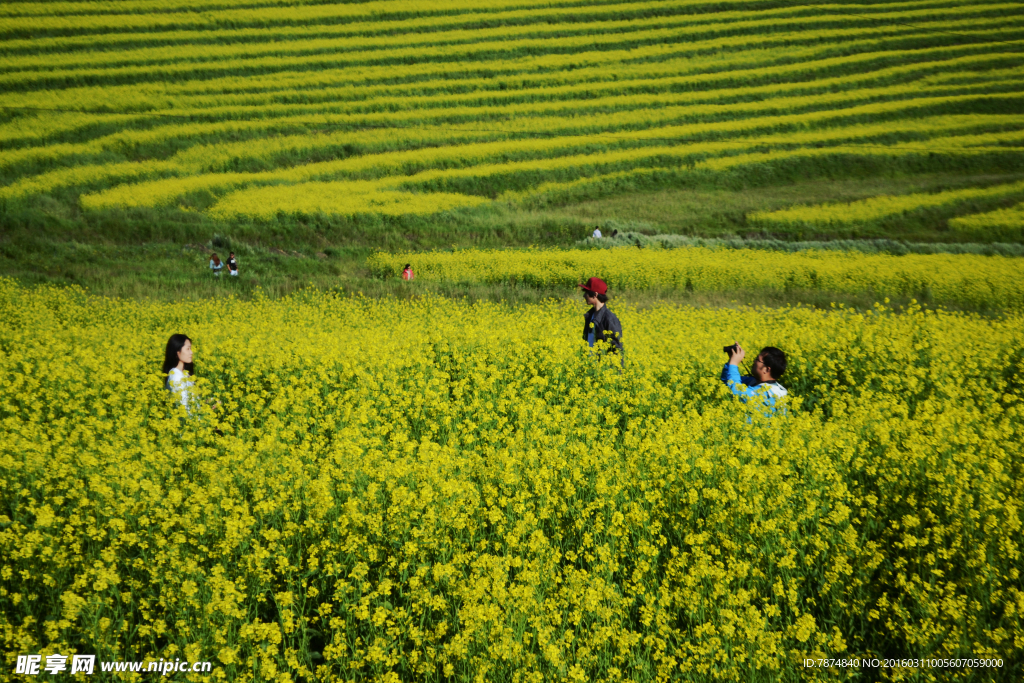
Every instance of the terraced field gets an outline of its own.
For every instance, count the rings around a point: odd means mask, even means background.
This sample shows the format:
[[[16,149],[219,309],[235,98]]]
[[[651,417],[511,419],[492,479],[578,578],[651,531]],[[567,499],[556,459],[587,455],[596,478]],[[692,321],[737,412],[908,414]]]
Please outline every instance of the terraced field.
[[[381,1],[342,5],[249,0],[133,2],[7,2],[0,11],[0,201],[9,208],[49,196],[91,212],[133,207],[185,207],[228,222],[274,221],[283,216],[430,214],[507,201],[522,205],[567,201],[636,189],[901,172],[1024,173],[1024,4],[935,0],[875,3],[708,2],[693,0],[582,3],[574,0],[476,0],[447,3]],[[1017,233],[1024,186],[1004,183],[1000,188],[962,188],[971,201],[910,197],[914,209],[942,207],[981,242],[987,229]],[[757,216],[753,222],[785,224],[787,216]],[[997,220],[964,218],[994,212]]]

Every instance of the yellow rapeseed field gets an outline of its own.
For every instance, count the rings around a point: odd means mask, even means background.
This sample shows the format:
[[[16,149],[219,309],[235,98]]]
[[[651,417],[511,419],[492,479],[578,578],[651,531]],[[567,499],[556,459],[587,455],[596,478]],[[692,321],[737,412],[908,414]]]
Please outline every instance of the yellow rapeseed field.
[[[179,675],[178,680],[279,681],[590,681],[1019,680],[1024,659],[1024,591],[1021,568],[1024,320],[1018,312],[999,318],[921,310],[705,309],[612,305],[624,327],[625,363],[592,354],[580,337],[583,301],[571,299],[518,308],[427,297],[397,300],[312,292],[281,300],[210,300],[169,304],[96,298],[76,289],[24,288],[0,279],[0,645],[9,672],[18,653],[93,653],[109,659],[211,659],[213,674]],[[724,345],[736,341],[753,350],[772,344],[789,353],[787,413],[769,420],[737,402],[719,380]],[[221,404],[189,418],[163,388],[159,362],[170,333],[193,338],[198,393]],[[805,669],[806,658],[858,659],[860,665]]]
[[[368,259],[369,268],[378,276],[397,277],[406,262],[412,262],[417,278],[439,282],[469,282],[541,287],[560,286],[571,287],[598,273],[613,290],[683,290],[711,292],[815,290],[825,292],[874,295],[878,297],[927,297],[937,303],[1020,310],[1024,305],[1024,279],[1019,258],[965,254],[922,254],[894,255],[810,250],[794,253],[758,250],[709,249],[701,247],[660,250],[619,247],[607,249],[460,250],[452,252],[409,253],[391,254],[379,251]]]

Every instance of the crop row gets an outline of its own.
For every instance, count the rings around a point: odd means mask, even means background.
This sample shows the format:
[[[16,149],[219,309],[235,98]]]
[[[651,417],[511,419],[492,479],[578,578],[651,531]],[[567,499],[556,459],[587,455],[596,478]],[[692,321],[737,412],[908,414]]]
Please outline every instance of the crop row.
[[[494,60],[448,64],[423,64],[282,72],[252,76],[231,76],[188,81],[76,87],[58,91],[39,91],[5,94],[6,106],[90,109],[102,112],[173,112],[177,108],[193,116],[222,96],[226,102],[259,103],[273,101],[275,94],[299,100],[312,94],[312,103],[321,101],[316,94],[320,90],[340,89],[339,98],[351,87],[354,99],[364,99],[378,95],[382,87],[406,88],[405,92],[462,92],[490,81],[491,86],[508,90],[524,87],[568,85],[620,77],[667,77],[691,74],[737,72],[731,85],[738,86],[764,83],[756,69],[772,68],[780,78],[791,74],[810,75],[799,66],[805,62],[816,62],[819,67],[842,72],[843,66],[857,68],[862,54],[868,67],[875,61],[881,68],[900,65],[899,54],[911,61],[974,55],[1000,56],[984,44],[948,45],[910,49],[901,38],[868,39],[844,42],[842,51],[832,44],[756,47],[699,56],[680,55],[678,45],[651,45],[628,50],[589,50],[570,55],[546,55],[514,60]],[[1014,53],[1003,53],[1003,57],[1013,57]]]
[[[415,169],[431,158],[444,163],[459,162],[464,151],[459,145],[433,150],[411,151],[302,165],[296,169],[257,174],[216,174],[201,176],[189,181],[166,181],[146,184],[141,195],[160,203],[171,200],[183,192],[220,187],[230,178],[267,181],[284,180],[293,182],[334,175],[344,171],[364,173],[373,169]],[[72,167],[22,179],[0,191],[0,197],[8,199],[49,192],[62,187],[142,179],[155,175],[174,175],[192,172],[207,160],[207,149],[200,148],[183,152],[179,161],[152,161]],[[940,130],[955,128],[999,127],[1007,124],[1008,120],[998,117],[977,116],[952,118],[941,123],[937,120],[926,122],[906,122],[899,128],[886,124],[867,129],[859,128],[862,134],[889,136],[898,132],[923,134],[929,137]],[[427,144],[446,134],[444,128],[422,131],[414,129],[404,132],[406,143]],[[357,143],[383,145],[399,143],[387,130],[365,132],[353,140]],[[845,111],[845,115],[878,115],[898,110],[894,103],[868,105]],[[566,138],[547,141],[548,149],[592,146],[593,140],[570,136]],[[106,197],[122,197],[114,202],[120,204],[142,187],[126,186],[107,191]],[[692,135],[701,131],[700,126],[687,126],[672,132]],[[499,144],[490,147],[498,154],[503,154],[513,148]],[[634,133],[643,137],[657,137],[663,133],[656,130]],[[933,101],[909,101],[905,106],[926,107]],[[544,149],[539,141],[523,141],[535,150]],[[176,188],[178,182],[186,182],[181,193]],[[753,142],[739,143],[739,148],[750,147]],[[736,143],[727,143],[723,149],[736,148]],[[706,153],[712,151],[705,146],[698,149]],[[156,191],[154,186],[163,186],[164,190]]]
[[[965,231],[971,231],[981,233],[995,229],[1005,229],[1024,230],[1024,202],[1014,206],[983,213],[957,217],[949,221],[950,227]]]
[[[267,35],[265,41],[207,45],[201,44],[181,44],[108,52],[99,50],[48,53],[42,61],[37,54],[5,59],[4,71],[32,70],[72,65],[77,68],[92,66],[119,66],[192,61],[314,54],[332,52],[376,51],[401,47],[445,45],[493,40],[520,40],[524,38],[542,38],[553,34],[563,37],[609,33],[633,32],[674,26],[707,24],[710,31],[728,25],[744,26],[749,21],[789,16],[794,11],[783,9],[752,13],[732,12],[696,16],[685,15],[619,19],[585,22],[574,21],[560,22],[544,21],[539,24],[509,25],[496,28],[476,28],[366,36],[352,33],[347,26],[338,29],[339,36],[306,38],[302,36],[284,41],[281,36]],[[827,17],[813,16],[803,20],[827,21]],[[380,28],[379,22],[370,22],[364,26]],[[964,13],[946,10],[956,16]],[[104,49],[105,45],[98,44],[96,48]],[[1005,8],[997,6],[997,12]]]
[[[922,141],[906,141],[893,146],[864,144],[817,148],[806,148],[736,154],[697,162],[696,168],[719,172],[742,166],[750,166],[785,160],[810,159],[817,156],[828,157],[843,154],[886,157],[903,156],[940,156],[954,157],[1000,153],[1015,156],[1019,155],[1022,136],[1020,131],[1002,133],[938,137]]]
[[[318,4],[317,0],[215,0],[208,2],[199,3],[194,0],[121,0],[115,3],[108,0],[55,1],[42,3],[29,0],[16,0],[0,6],[0,16],[29,16],[96,15],[132,13],[153,13],[179,11],[214,10],[228,9],[233,7],[254,8],[262,6],[290,6],[308,4]]]
[[[245,59],[169,64],[139,67],[90,68],[19,72],[0,74],[0,86],[20,90],[85,83],[116,83],[122,81],[171,80],[185,78],[206,78],[227,73],[275,72],[288,69],[331,68],[432,62],[442,63],[522,57],[541,54],[569,54],[580,48],[603,50],[626,49],[648,45],[675,44],[678,54],[697,54],[704,50],[757,46],[804,44],[823,41],[833,42],[875,36],[926,36],[934,42],[934,34],[928,31],[968,32],[975,36],[987,35],[1006,40],[1019,39],[1021,19],[997,17],[953,21],[920,22],[912,26],[897,23],[866,27],[733,35],[702,39],[702,29],[677,27],[607,35],[523,39],[516,41],[488,41],[464,45],[411,47],[286,57],[267,56]]]
[[[1019,259],[973,255],[913,254],[898,256],[849,252],[796,252],[712,250],[698,247],[663,251],[622,248],[594,250],[461,251],[406,254],[377,253],[369,258],[368,265],[379,277],[397,276],[406,262],[414,262],[417,279],[436,282],[461,282],[571,288],[597,273],[614,293],[634,290],[751,291],[802,289],[849,293],[870,293],[877,297],[918,296],[927,290],[937,303],[985,305],[1021,309],[1024,305],[1024,282],[1019,276]]]
[[[0,8],[0,17],[109,15],[131,13],[194,12],[197,5],[193,0],[170,2],[163,0],[127,0],[115,3],[84,0],[80,2],[10,2]],[[283,8],[322,5],[318,0],[218,0],[201,5],[205,12],[214,12],[229,9],[233,6],[253,10],[263,6]],[[531,3],[507,3],[507,7],[530,7],[529,11],[551,11],[574,12],[584,17],[590,12],[618,7],[628,3],[563,1],[538,6]],[[433,15],[414,13],[430,5],[405,2],[382,2],[377,0],[362,4],[361,10],[371,18],[393,15],[396,8],[412,11],[405,21],[411,25]],[[498,14],[511,11],[498,4],[480,3],[470,8],[454,6],[448,18],[456,18],[463,14]],[[904,0],[899,2],[885,3],[885,7],[924,6],[944,7],[955,4],[949,0]],[[819,6],[828,9],[841,9],[848,8],[852,11],[879,8],[878,3],[828,3]],[[706,12],[711,6],[705,1],[690,1],[660,4],[669,8],[683,6],[691,8],[696,12]],[[389,24],[388,20],[381,20],[381,24]],[[310,23],[317,22],[315,16]],[[329,13],[333,11],[320,9]]]
[[[57,93],[45,91],[6,94],[5,102],[9,106],[71,107],[102,112],[147,112],[178,107],[191,109],[196,101],[201,108],[223,96],[227,102],[257,103],[271,101],[276,96],[298,96],[325,89],[340,91],[351,87],[355,99],[365,99],[381,93],[383,88],[394,86],[404,92],[414,92],[421,86],[423,95],[434,92],[461,92],[482,87],[486,82],[499,89],[504,82],[506,87],[569,84],[600,80],[604,69],[613,73],[632,73],[633,69],[653,69],[647,75],[662,76],[701,72],[690,58],[673,57],[675,46],[648,46],[634,50],[586,51],[573,56],[549,55],[528,58],[521,61],[495,60],[484,62],[471,62],[462,66],[425,64],[308,71],[287,71],[259,76],[228,76],[192,81],[73,87]],[[725,57],[721,54],[707,59],[712,71],[773,65],[777,60],[797,62],[815,59],[832,48],[818,46],[767,51],[758,49],[738,51]],[[113,94],[117,100],[110,104],[103,99],[106,94]],[[947,54],[958,54],[960,49],[944,47],[937,50],[955,50]],[[650,63],[636,62],[637,57]]]
[[[323,136],[300,136],[294,139],[244,141],[236,144],[198,145],[182,151],[172,159],[74,166],[22,178],[0,190],[0,199],[13,199],[76,186],[86,187],[166,176],[176,176],[208,170],[226,171],[232,167],[234,159],[261,158],[274,165],[276,157],[291,151],[331,150],[331,138]],[[458,163],[464,150],[451,142],[485,142],[497,135],[478,131],[473,123],[462,127],[420,127],[397,130],[385,129],[336,134],[338,145],[357,145],[364,153],[363,157],[304,165],[287,174],[292,181],[331,175],[345,170],[365,173],[375,168],[414,170],[428,160]],[[1000,127],[1017,120],[1012,115],[1007,119],[997,115],[972,115],[948,118],[940,129],[961,128],[965,130]],[[852,116],[882,116],[899,112],[901,108],[890,106],[869,105],[837,113],[839,120]],[[884,127],[884,135],[899,133],[931,136],[938,131],[934,122],[909,123],[898,129]],[[593,146],[594,140],[571,135],[548,141],[549,149]],[[718,124],[719,128],[700,126],[682,127],[674,132],[698,137],[703,133],[728,131],[727,124]],[[214,174],[186,184],[188,188],[217,187],[225,176]],[[802,120],[783,116],[764,120],[761,124],[766,128]],[[621,113],[594,117],[594,126],[622,119]],[[561,118],[529,122],[556,131]],[[177,190],[158,194],[160,204],[177,195]],[[507,145],[493,145],[496,154],[504,154],[513,149]],[[912,101],[902,106],[918,108],[932,104],[931,99],[924,103]],[[412,148],[439,145],[441,149],[418,151]],[[656,137],[664,133],[655,128],[643,135]],[[538,151],[540,142],[524,142]],[[238,178],[267,177],[239,173]],[[647,127],[664,124],[647,119]],[[604,142],[623,144],[629,138]],[[757,120],[745,124],[757,130]],[[822,123],[828,120],[823,114],[815,122]],[[742,130],[733,124],[732,131]],[[151,193],[152,183],[145,186]],[[294,177],[300,171],[304,177]]]
[[[626,68],[606,68],[571,79],[537,77],[511,78],[495,84],[494,79],[467,79],[456,81],[427,81],[414,84],[324,87],[308,95],[308,88],[295,88],[271,93],[188,96],[176,99],[173,109],[165,109],[163,114],[174,114],[187,108],[194,119],[251,118],[263,115],[292,115],[305,111],[363,113],[464,106],[503,106],[561,100],[590,100],[604,97],[640,94],[691,93],[695,101],[725,101],[760,94],[780,95],[785,93],[847,90],[898,84],[920,79],[932,85],[949,82],[1006,78],[1023,64],[1020,55],[973,54],[941,60],[871,68],[880,55],[871,55],[810,61],[796,65],[765,66],[702,74],[679,74],[692,66],[691,60],[669,60],[656,64],[630,65]],[[847,73],[851,66],[864,66],[855,73]],[[830,70],[845,74],[829,77]],[[676,66],[676,73],[666,73]]]
[[[15,37],[52,34],[78,34],[101,31],[121,32],[134,31],[162,31],[180,29],[212,30],[245,26],[260,27],[317,23],[343,23],[357,21],[402,19],[443,14],[474,13],[531,7],[560,6],[576,6],[606,3],[575,0],[451,0],[443,9],[428,0],[393,1],[379,0],[364,3],[308,5],[216,10],[208,12],[185,11],[174,13],[131,13],[126,3],[124,13],[109,15],[31,16],[5,18],[0,26],[0,34]],[[715,0],[715,5],[742,4],[741,0]],[[694,6],[707,5],[703,0],[679,0]]]
[[[783,175],[792,170],[800,177],[807,177],[810,162],[824,161],[831,167],[883,161],[890,171],[897,163],[904,162],[916,172],[940,170],[982,159],[988,159],[997,163],[1008,155],[1020,156],[1008,150],[1007,146],[1018,146],[1024,137],[1016,132],[997,136],[957,136],[933,138],[926,142],[902,142],[898,144],[874,144],[870,143],[830,145],[821,148],[805,147],[768,152],[743,153],[697,162],[691,167],[682,167],[666,156],[647,165],[621,170],[590,172],[575,179],[542,181],[520,190],[509,190],[502,193],[500,199],[524,206],[539,206],[590,199],[634,191],[638,188],[656,188],[706,182],[708,178],[700,174],[706,169],[716,174],[734,172],[745,182],[762,180],[775,172],[772,166],[778,164]],[[950,227],[961,228],[958,218],[949,222]],[[1022,227],[1005,222],[993,227]],[[1013,169],[1019,169],[1020,159],[1011,162]]]
[[[0,152],[0,168],[29,163],[35,164],[108,151],[130,150],[171,140],[181,140],[230,131],[281,129],[289,124],[357,129],[370,127],[389,128],[411,125],[472,122],[480,122],[478,127],[499,133],[510,131],[505,125],[494,126],[488,119],[527,118],[518,124],[523,133],[546,134],[553,132],[542,121],[530,122],[529,117],[553,116],[566,111],[572,111],[577,129],[585,127],[588,112],[620,111],[616,125],[602,130],[651,125],[651,121],[695,120],[720,118],[739,119],[733,125],[744,126],[740,117],[841,106],[866,101],[913,96],[924,97],[932,95],[932,104],[938,104],[943,94],[952,103],[960,92],[987,91],[997,85],[1013,87],[1020,82],[1021,67],[991,71],[993,81],[943,86],[940,79],[876,88],[853,88],[819,94],[785,96],[787,92],[810,88],[807,83],[749,88],[674,93],[613,95],[586,99],[566,99],[478,106],[445,106],[419,109],[410,108],[366,114],[356,113],[312,116],[293,113],[295,107],[270,105],[259,108],[260,119],[211,123],[174,124],[151,129],[122,131],[83,143],[65,143],[35,146]],[[857,79],[825,79],[819,88],[855,84]],[[808,122],[821,115],[829,116],[827,109],[823,112],[807,112]],[[733,102],[729,101],[759,95],[761,100]],[[723,104],[685,104],[725,99]],[[783,94],[779,97],[763,97],[771,94]]]
[[[917,193],[905,195],[883,195],[848,203],[835,203],[807,206],[796,206],[777,211],[752,213],[748,218],[757,224],[786,226],[806,224],[815,225],[836,225],[875,221],[882,218],[919,210],[954,205],[978,199],[990,199],[1024,194],[1024,181],[981,188],[969,188],[930,193]]]
[[[231,193],[208,211],[215,218],[231,220],[241,217],[266,221],[272,220],[279,215],[356,215],[360,214],[383,215],[426,215],[454,209],[481,205],[490,201],[484,197],[446,192],[417,193],[395,189],[397,183],[394,179],[381,181],[308,182],[291,185],[274,185]],[[85,206],[94,206],[88,201],[84,201]]]
[[[400,35],[405,33],[488,28],[503,25],[512,26],[572,21],[579,23],[656,16],[672,16],[683,10],[698,12],[705,8],[685,3],[666,3],[660,0],[602,5],[537,7],[481,13],[477,12],[424,17],[395,21],[373,20],[340,24],[321,24],[235,29],[149,32],[145,33],[106,33],[6,41],[0,46],[0,54],[48,53],[65,51],[122,48],[184,44],[260,42],[266,40],[282,41],[362,35]],[[840,11],[845,12],[878,11],[879,5],[850,3],[841,5],[825,4],[812,8],[794,8],[787,10],[797,15],[809,11]],[[909,2],[887,3],[884,7],[891,11],[927,7],[943,8],[951,4],[948,0],[913,0]],[[763,10],[750,5],[747,9],[752,16],[774,9],[768,6]],[[702,14],[691,14],[695,19]]]
[[[605,164],[666,157],[675,159],[677,164],[723,153],[737,153],[772,145],[814,145],[891,136],[898,133],[925,134],[929,138],[919,144],[928,145],[930,138],[939,132],[965,128],[1013,125],[1015,118],[976,116],[957,118],[943,116],[929,119],[854,125],[719,141],[700,141],[689,144],[664,145],[665,140],[707,131],[707,126],[673,126],[623,133],[617,144],[622,147],[631,139],[635,145],[647,141],[648,146],[587,155],[583,160],[554,156],[560,153],[594,146],[592,136],[570,136],[545,140],[503,141],[385,153],[303,165],[298,167],[255,173],[214,173],[117,187],[82,197],[83,205],[92,208],[107,206],[153,206],[173,201],[184,193],[201,190],[215,191],[243,184],[263,184],[281,182],[297,182],[335,177],[339,175],[391,174],[410,182],[424,176],[407,176],[410,172],[433,165],[466,165],[507,158],[515,154],[541,155],[540,159],[515,163],[498,164],[496,168],[516,170],[524,164],[552,170],[562,166]],[[896,109],[896,105],[921,107],[935,104],[931,98],[917,101],[866,105],[846,111],[845,115],[878,114]],[[488,175],[495,166],[482,167],[478,165],[467,169],[453,170],[448,174]],[[789,116],[791,123],[819,120],[833,112]],[[731,124],[734,131],[745,126],[756,128],[766,122],[750,120]],[[1019,130],[1006,134],[991,134],[983,138],[996,141],[1019,135]],[[29,190],[26,184],[7,192]],[[971,136],[974,143],[982,138]]]
[[[401,86],[369,86],[319,87],[310,95],[311,84],[271,93],[207,94],[176,98],[159,112],[137,113],[133,119],[108,115],[79,113],[41,116],[38,131],[19,118],[0,127],[0,139],[10,144],[31,139],[44,140],[55,133],[96,125],[104,121],[137,122],[174,114],[213,119],[293,115],[304,110],[342,112],[393,111],[397,109],[427,109],[439,106],[516,104],[523,102],[592,99],[607,95],[667,92],[694,92],[694,101],[699,101],[701,91],[706,101],[748,98],[755,95],[821,91],[893,84],[912,79],[926,79],[929,84],[971,79],[1003,77],[1022,62],[1018,55],[970,54],[952,57],[947,50],[929,51],[925,54],[909,55],[904,52],[875,53],[708,73],[684,73],[696,67],[688,60],[669,60],[655,64],[623,65],[573,71],[575,78],[537,76],[494,83],[494,79],[424,82]],[[870,67],[895,55],[922,60],[896,66]],[[829,71],[845,71],[859,66],[854,74],[827,77]],[[926,57],[948,57],[930,60]]]
[[[300,135],[193,146],[174,155],[170,160],[185,172],[219,172],[242,167],[272,169],[286,159],[350,155],[346,151],[358,150],[360,157],[388,152],[395,163],[390,167],[410,170],[409,163],[419,163],[430,153],[416,149],[427,146],[447,147],[469,144],[487,144],[498,153],[515,156],[524,152],[545,149],[628,146],[667,134],[680,143],[720,140],[738,134],[749,136],[756,132],[777,133],[801,127],[833,126],[857,118],[863,110],[856,107],[849,111],[814,112],[819,116],[782,115],[716,123],[666,126],[670,122],[647,120],[644,128],[624,129],[613,135],[593,134],[585,141],[580,130],[563,133],[551,140],[526,140],[511,142],[515,129],[508,129],[507,134],[478,132],[469,124],[465,129],[458,127],[422,127],[384,131],[343,132],[328,134]],[[898,126],[891,133],[926,138],[939,131],[1010,127],[1019,125],[1019,118],[1012,115],[977,115],[946,115],[936,129],[937,119],[919,120],[912,126]],[[880,111],[873,107],[867,111],[884,117],[898,115],[899,110]],[[550,125],[557,122],[540,119],[537,123]],[[611,120],[616,115],[606,115],[600,118]],[[450,162],[455,163],[459,157],[453,156]],[[638,135],[637,129],[648,131]],[[458,149],[449,152],[459,155]]]
[[[270,56],[283,57],[329,53],[333,55],[351,52],[392,51],[410,47],[452,47],[462,44],[499,40],[504,42],[554,38],[574,41],[587,37],[637,34],[640,41],[647,30],[685,29],[675,39],[704,40],[722,33],[763,33],[767,28],[774,32],[842,27],[863,22],[901,22],[973,20],[994,16],[1005,20],[1005,14],[1020,8],[1016,2],[936,9],[932,8],[833,16],[827,15],[793,16],[794,9],[784,8],[758,12],[740,11],[715,13],[710,15],[637,18],[591,22],[544,23],[539,25],[505,26],[488,29],[468,29],[371,37],[346,35],[331,39],[322,37],[287,41],[273,40],[270,35],[265,42],[210,45],[186,44],[129,50],[53,53],[6,58],[0,67],[5,72],[133,66],[187,62],[202,69],[204,62],[250,60]]]
[[[222,193],[232,188],[249,187],[226,195],[210,211],[211,215],[224,219],[244,218],[268,221],[280,214],[321,215],[350,215],[358,213],[373,213],[374,202],[391,207],[393,211],[400,211],[402,203],[396,191],[439,193],[438,211],[479,204],[478,198],[460,192],[480,193],[480,186],[490,188],[500,182],[521,184],[550,193],[555,189],[543,181],[553,177],[593,176],[592,182],[605,183],[616,176],[641,173],[659,174],[666,164],[679,167],[679,149],[662,147],[498,164],[479,164],[468,168],[425,171],[411,176],[394,176],[376,181],[375,185],[365,185],[366,181],[298,182],[293,185],[265,185],[267,178],[251,174],[221,174],[215,177],[196,176],[174,181],[161,181],[117,188],[93,195],[82,195],[82,207],[93,209],[114,206],[149,206],[200,190]],[[898,147],[867,147],[867,155],[912,156],[915,151]],[[1024,130],[1008,134],[973,137],[975,143],[982,137],[992,142],[1020,143],[1024,138]],[[862,153],[863,147],[845,146],[810,150],[818,155],[830,150],[833,155]],[[1003,150],[994,145],[988,148],[965,150],[962,155],[975,155]],[[798,157],[804,150],[798,149],[778,154],[775,158]],[[933,156],[937,153],[922,147],[915,154]],[[429,194],[416,206],[425,208],[430,206]],[[347,198],[349,194],[360,194],[359,205]],[[502,198],[518,199],[506,191]]]

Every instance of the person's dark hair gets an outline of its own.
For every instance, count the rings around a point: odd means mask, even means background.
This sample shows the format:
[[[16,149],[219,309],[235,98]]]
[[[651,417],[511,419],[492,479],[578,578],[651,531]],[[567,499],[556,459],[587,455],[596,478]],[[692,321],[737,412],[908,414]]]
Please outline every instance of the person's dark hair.
[[[618,230],[616,229],[612,231],[611,237],[613,238],[617,236],[618,234]]]
[[[404,269],[409,269],[411,268],[411,264],[407,263],[406,265],[405,263]]]
[[[216,253],[213,253],[211,257],[215,265],[220,265],[221,263],[220,259]]]
[[[182,349],[186,341],[192,342],[190,338],[183,334],[174,334],[169,338],[165,351],[165,358],[163,364],[162,372],[166,374],[173,368],[177,366],[179,362],[178,354]],[[194,363],[188,363],[184,365],[184,370],[190,374],[194,374]]]
[[[763,363],[769,370],[773,379],[778,380],[785,373],[787,366],[787,358],[784,352],[775,347],[766,347],[761,350],[760,355]]]
[[[602,303],[607,303],[610,297],[606,294],[595,293],[589,290],[584,289],[584,292],[590,296],[597,299]]]

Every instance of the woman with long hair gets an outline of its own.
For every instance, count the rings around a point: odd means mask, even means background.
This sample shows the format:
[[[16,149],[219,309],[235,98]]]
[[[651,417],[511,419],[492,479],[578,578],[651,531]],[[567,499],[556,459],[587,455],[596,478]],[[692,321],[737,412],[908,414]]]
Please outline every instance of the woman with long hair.
[[[216,253],[213,253],[211,257],[210,263],[210,267],[213,272],[215,276],[219,276],[224,266],[223,262],[221,261]]]
[[[184,334],[173,334],[168,341],[165,350],[165,358],[163,364],[163,372],[167,374],[164,386],[178,398],[189,414],[192,414],[191,392],[194,382],[190,379],[194,371],[192,347],[192,340]]]

